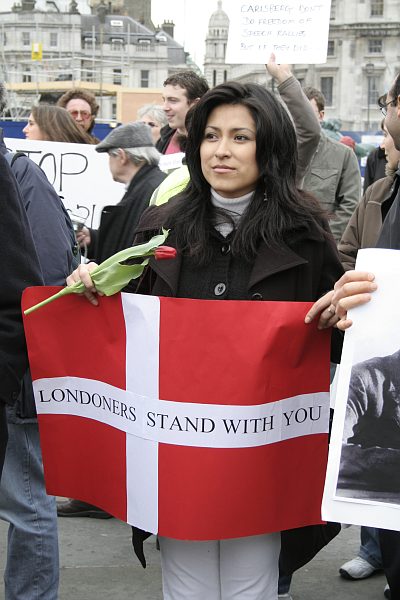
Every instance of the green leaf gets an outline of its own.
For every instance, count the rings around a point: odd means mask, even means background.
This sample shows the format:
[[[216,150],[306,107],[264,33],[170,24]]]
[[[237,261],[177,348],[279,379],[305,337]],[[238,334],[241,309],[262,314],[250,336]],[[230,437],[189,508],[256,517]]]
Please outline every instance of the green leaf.
[[[152,238],[146,243],[130,247],[115,254],[107,259],[95,268],[90,274],[97,290],[106,296],[110,296],[118,292],[122,289],[133,279],[140,277],[149,261],[149,257],[153,256],[155,249],[164,244],[170,231],[163,229],[163,233]],[[83,294],[86,289],[82,282],[78,282],[73,285],[64,288],[52,296],[24,311],[24,314],[27,315],[51,302],[56,299],[72,293]],[[141,263],[129,264],[129,260],[140,258],[146,258]]]

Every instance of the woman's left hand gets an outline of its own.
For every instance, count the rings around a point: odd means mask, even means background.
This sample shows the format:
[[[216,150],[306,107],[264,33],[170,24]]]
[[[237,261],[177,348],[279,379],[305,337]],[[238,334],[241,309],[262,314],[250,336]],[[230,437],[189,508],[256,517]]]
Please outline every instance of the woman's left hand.
[[[96,295],[103,295],[97,291],[90,274],[98,265],[94,262],[90,262],[85,264],[81,264],[68,276],[66,280],[67,286],[71,286],[77,283],[82,282],[87,290],[84,293],[85,297],[95,306],[99,305]]]
[[[352,321],[347,318],[347,311],[352,308],[369,302],[371,298],[371,293],[377,289],[377,285],[374,281],[375,277],[372,273],[352,271],[347,271],[336,283],[333,290],[332,290],[316,301],[307,314],[305,318],[305,323],[309,323],[319,315],[318,329],[323,329],[334,326],[344,331],[352,325]]]

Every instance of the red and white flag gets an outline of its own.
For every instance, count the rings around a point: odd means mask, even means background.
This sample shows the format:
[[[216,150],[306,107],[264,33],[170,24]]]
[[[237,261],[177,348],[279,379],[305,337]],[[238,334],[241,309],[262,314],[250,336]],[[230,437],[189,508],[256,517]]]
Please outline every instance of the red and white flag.
[[[69,295],[24,318],[39,422],[47,489],[50,494],[67,496],[89,502],[142,529],[178,539],[205,540],[231,538],[277,531],[321,522],[321,504],[327,456],[327,437],[329,414],[329,334],[303,322],[309,303],[215,301],[163,298],[139,295],[121,294],[99,299],[101,305],[94,307],[83,298]],[[23,303],[26,308],[46,298],[55,289],[33,288],[26,291]]]

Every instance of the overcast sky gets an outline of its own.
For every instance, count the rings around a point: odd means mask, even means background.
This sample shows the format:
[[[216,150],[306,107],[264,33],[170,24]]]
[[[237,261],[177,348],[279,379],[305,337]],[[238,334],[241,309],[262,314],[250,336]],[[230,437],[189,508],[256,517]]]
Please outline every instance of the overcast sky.
[[[205,39],[207,32],[208,22],[211,15],[217,8],[217,0],[152,0],[152,19],[155,26],[160,24],[165,20],[173,20],[176,25],[175,32],[175,39],[184,45],[200,68],[203,68],[203,59],[205,47]],[[9,11],[16,0],[0,0],[0,11]],[[77,0],[79,6],[79,10],[83,13],[89,13],[90,11],[88,0]],[[71,0],[56,0],[60,10],[66,10]],[[46,6],[46,0],[37,0],[36,7],[44,10]],[[223,4],[223,8],[227,8],[228,4],[228,0],[224,0]]]

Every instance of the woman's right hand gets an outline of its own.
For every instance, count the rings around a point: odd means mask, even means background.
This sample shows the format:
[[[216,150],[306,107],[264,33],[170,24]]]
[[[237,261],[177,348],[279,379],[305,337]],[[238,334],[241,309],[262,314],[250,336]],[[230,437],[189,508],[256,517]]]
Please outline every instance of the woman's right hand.
[[[67,286],[71,286],[78,282],[82,282],[87,290],[83,293],[86,297],[94,306],[98,305],[97,295],[103,295],[97,291],[90,274],[98,265],[94,262],[90,262],[85,264],[81,264],[68,276],[66,280]]]
[[[277,82],[279,86],[290,77],[292,76],[291,67],[287,64],[280,64],[276,62],[276,58],[274,53],[271,53],[268,63],[265,65],[268,72]]]
[[[377,285],[374,281],[375,277],[372,273],[353,271],[347,271],[336,283],[333,290],[327,293],[315,303],[305,317],[305,322],[310,323],[315,317],[319,316],[318,328],[322,329],[334,326],[344,331],[352,325],[352,321],[347,318],[347,311],[351,309],[371,301],[371,293],[377,289]]]

